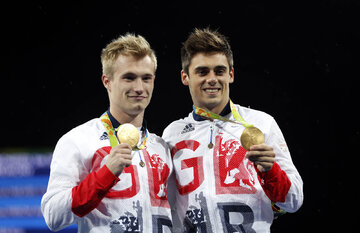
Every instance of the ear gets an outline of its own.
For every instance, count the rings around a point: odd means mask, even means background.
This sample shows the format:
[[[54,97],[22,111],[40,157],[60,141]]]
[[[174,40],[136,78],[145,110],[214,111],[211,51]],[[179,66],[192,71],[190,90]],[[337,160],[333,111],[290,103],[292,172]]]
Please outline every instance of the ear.
[[[182,83],[186,86],[190,85],[189,84],[189,78],[188,74],[185,74],[187,73],[183,70],[181,70],[181,77]]]
[[[101,80],[102,78],[102,82],[105,88],[109,91],[110,91],[110,80],[108,76],[106,75],[102,75]]]
[[[229,74],[230,76],[230,78],[229,83],[233,83],[234,81],[234,68],[232,68]]]

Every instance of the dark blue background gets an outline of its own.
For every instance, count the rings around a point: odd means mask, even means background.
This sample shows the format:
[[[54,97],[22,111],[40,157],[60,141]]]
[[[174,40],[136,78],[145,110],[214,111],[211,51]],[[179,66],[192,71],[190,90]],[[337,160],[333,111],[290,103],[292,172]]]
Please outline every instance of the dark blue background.
[[[349,211],[353,209],[355,195],[351,185],[351,177],[355,176],[357,151],[355,146],[359,141],[357,79],[359,75],[360,29],[360,2],[355,0],[299,1],[169,1],[159,4],[153,1],[103,1],[96,3],[85,1],[38,1],[14,2],[2,7],[1,21],[2,41],[2,77],[1,88],[2,126],[1,148],[17,147],[53,149],[59,137],[74,127],[88,120],[101,115],[108,107],[107,94],[101,82],[100,50],[111,40],[128,31],[142,34],[156,50],[159,65],[152,102],[146,111],[146,118],[151,131],[159,135],[170,122],[186,115],[193,109],[188,89],[180,83],[180,50],[181,44],[193,28],[209,26],[228,36],[234,53],[235,71],[235,83],[231,85],[231,98],[236,103],[266,112],[275,117],[284,134],[296,165],[304,181],[305,198],[303,207],[296,214],[287,214],[274,222],[271,232],[326,232],[345,232],[344,228],[351,224]]]

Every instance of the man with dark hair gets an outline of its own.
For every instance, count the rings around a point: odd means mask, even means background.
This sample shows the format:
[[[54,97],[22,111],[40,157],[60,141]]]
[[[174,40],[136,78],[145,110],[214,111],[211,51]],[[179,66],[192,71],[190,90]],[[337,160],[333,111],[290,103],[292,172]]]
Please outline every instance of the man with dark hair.
[[[172,123],[164,130],[163,137],[170,147],[173,160],[177,189],[173,211],[174,232],[248,232],[268,233],[274,217],[272,208],[274,204],[289,212],[296,212],[303,203],[303,182],[291,159],[289,151],[280,129],[274,119],[269,115],[263,112],[243,107],[233,103],[230,99],[230,85],[234,80],[234,72],[232,51],[226,38],[218,32],[207,29],[195,29],[184,43],[181,51],[182,65],[181,78],[183,84],[189,87],[194,109],[186,118],[178,120]]]

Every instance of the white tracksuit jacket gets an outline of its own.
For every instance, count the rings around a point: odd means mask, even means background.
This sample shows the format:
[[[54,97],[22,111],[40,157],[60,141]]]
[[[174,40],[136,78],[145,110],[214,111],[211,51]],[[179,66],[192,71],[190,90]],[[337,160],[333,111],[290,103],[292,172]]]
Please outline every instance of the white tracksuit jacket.
[[[276,201],[276,205],[288,212],[294,212],[299,209],[303,201],[303,182],[293,163],[284,138],[275,120],[266,113],[235,105],[240,115],[244,118],[246,122],[252,124],[261,130],[265,136],[265,143],[274,148],[276,162],[270,171],[262,173],[255,168],[252,162],[245,157],[246,152],[239,140],[244,129],[242,125],[215,120],[202,120],[191,112],[188,117],[173,122],[164,130],[163,137],[170,146],[176,180],[177,191],[175,197],[169,197],[171,204],[176,198],[176,203],[173,208],[173,232],[189,232],[214,233],[225,232],[268,233],[273,220],[273,214],[271,203]],[[228,103],[221,115],[234,120]],[[210,140],[214,146],[209,148]]]
[[[63,136],[57,143],[52,159],[50,176],[47,191],[42,198],[41,209],[48,227],[54,231],[60,230],[74,223],[78,223],[78,232],[102,232],[149,232],[158,233],[171,231],[172,224],[170,207],[167,198],[167,180],[172,170],[172,166],[170,154],[167,144],[159,137],[150,133],[144,150],[133,152],[132,165],[125,168],[119,177],[114,176],[104,164],[111,149],[110,143],[104,127],[99,118],[97,118],[75,128]],[[145,163],[145,167],[139,166],[140,156]]]

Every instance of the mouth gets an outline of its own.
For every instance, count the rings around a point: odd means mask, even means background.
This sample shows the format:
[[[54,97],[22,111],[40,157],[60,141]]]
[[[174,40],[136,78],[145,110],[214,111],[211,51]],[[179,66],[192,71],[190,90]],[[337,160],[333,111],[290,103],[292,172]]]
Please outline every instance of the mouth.
[[[202,90],[208,95],[213,96],[211,95],[216,95],[220,92],[221,88],[216,88],[213,87],[209,88],[203,88]]]
[[[136,101],[140,101],[146,98],[145,96],[128,96],[129,98]]]

